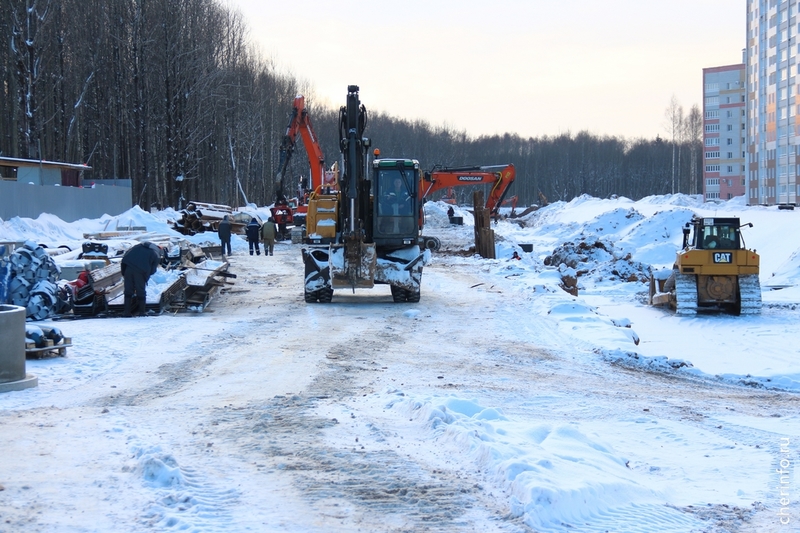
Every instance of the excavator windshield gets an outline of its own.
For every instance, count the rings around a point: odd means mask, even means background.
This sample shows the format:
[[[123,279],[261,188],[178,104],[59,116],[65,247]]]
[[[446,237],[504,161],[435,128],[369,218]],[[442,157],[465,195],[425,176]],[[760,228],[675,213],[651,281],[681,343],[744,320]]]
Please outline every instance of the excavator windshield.
[[[414,238],[418,232],[417,191],[419,179],[419,171],[415,161],[407,160],[381,160],[375,166],[373,181],[376,214],[375,218],[374,237],[379,240],[386,239],[400,243],[408,239]]]
[[[415,195],[414,182],[411,177],[414,173],[401,168],[402,169],[383,169],[379,170],[378,175],[379,187],[381,192],[378,207],[378,216],[414,216],[413,207],[413,200]]]

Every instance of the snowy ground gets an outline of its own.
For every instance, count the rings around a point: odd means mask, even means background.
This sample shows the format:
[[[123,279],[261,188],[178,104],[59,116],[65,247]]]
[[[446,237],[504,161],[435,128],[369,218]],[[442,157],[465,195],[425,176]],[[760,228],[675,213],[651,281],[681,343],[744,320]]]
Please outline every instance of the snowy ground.
[[[794,232],[800,213],[738,204],[701,204],[687,196],[639,200],[579,198],[496,224],[498,260],[472,257],[470,214],[460,209],[467,226],[448,226],[444,204],[428,203],[426,233],[442,238],[444,249],[425,272],[420,304],[392,304],[388,288],[336,294],[331,305],[304,304],[299,245],[279,244],[274,257],[246,255],[244,242],[235,237],[231,269],[239,278],[202,313],[126,319],[92,319],[56,322],[74,343],[66,358],[28,361],[28,371],[39,376],[39,388],[0,395],[0,531],[306,531],[771,532],[798,531],[796,459],[800,432],[800,351],[794,341],[800,332],[800,232]],[[744,231],[747,243],[762,255],[763,315],[683,318],[643,305],[646,283],[619,281],[644,265],[669,267],[690,214],[738,216],[755,226]],[[84,232],[133,223],[168,234],[167,212],[155,217],[135,209],[118,218],[66,224],[51,217],[0,222],[0,239],[80,243]],[[581,241],[605,243],[581,269],[577,299],[558,288],[559,271],[542,263],[560,244]],[[507,259],[525,243],[534,245],[520,262]]]

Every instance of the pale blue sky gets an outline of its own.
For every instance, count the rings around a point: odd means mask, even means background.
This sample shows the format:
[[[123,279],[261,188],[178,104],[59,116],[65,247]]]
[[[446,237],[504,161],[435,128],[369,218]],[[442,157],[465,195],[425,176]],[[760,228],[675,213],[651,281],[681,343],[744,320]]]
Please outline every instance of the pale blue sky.
[[[259,48],[283,72],[290,73],[311,86],[310,97],[336,107],[343,105],[348,84],[360,85],[361,101],[369,108],[411,120],[418,119],[468,132],[472,136],[511,132],[528,137],[587,130],[593,133],[648,138],[666,134],[664,112],[674,94],[687,111],[694,104],[702,105],[702,68],[740,63],[745,42],[746,0],[433,0],[373,1],[359,0],[300,0],[289,2],[254,0],[228,0],[230,6],[241,11]]]

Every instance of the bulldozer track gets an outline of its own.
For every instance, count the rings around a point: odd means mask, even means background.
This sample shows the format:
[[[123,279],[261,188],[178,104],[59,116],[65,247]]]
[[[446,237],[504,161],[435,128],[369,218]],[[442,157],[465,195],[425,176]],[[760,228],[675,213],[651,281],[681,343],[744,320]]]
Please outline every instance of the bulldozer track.
[[[681,274],[676,271],[675,274],[676,298],[676,314],[680,316],[694,316],[697,312],[697,287],[696,276],[693,275]]]
[[[761,312],[762,300],[760,284],[758,275],[753,274],[749,275],[743,275],[739,277],[739,288],[741,304],[740,309],[740,314],[744,315],[753,314],[758,314]]]

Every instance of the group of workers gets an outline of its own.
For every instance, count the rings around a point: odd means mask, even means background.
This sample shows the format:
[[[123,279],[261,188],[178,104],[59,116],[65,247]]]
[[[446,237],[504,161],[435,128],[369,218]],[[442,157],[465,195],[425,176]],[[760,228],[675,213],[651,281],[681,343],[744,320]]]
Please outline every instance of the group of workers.
[[[269,217],[267,221],[263,224],[259,224],[256,218],[252,217],[250,221],[245,228],[245,233],[248,242],[250,255],[261,255],[259,243],[263,241],[265,256],[273,256],[274,245],[277,234],[277,227],[273,217]],[[226,214],[218,227],[218,233],[221,243],[223,256],[231,255],[232,251],[231,244],[231,224],[228,216]]]

